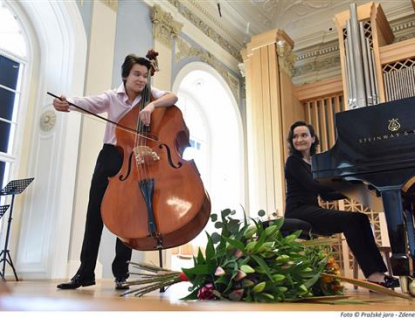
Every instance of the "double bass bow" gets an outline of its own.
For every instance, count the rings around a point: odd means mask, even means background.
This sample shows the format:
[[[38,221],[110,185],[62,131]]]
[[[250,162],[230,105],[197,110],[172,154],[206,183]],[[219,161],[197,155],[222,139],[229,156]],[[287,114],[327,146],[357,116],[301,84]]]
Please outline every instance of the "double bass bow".
[[[175,106],[157,108],[152,112],[150,126],[144,126],[139,119],[139,113],[152,99],[150,85],[148,81],[140,103],[127,113],[119,122],[115,132],[117,141],[116,147],[123,155],[123,163],[119,172],[110,179],[101,207],[101,215],[104,223],[109,230],[116,235],[128,246],[134,249],[144,251],[170,248],[185,244],[198,235],[204,228],[209,218],[211,207],[209,196],[204,188],[200,175],[193,160],[183,160],[182,155],[185,148],[189,146],[189,132],[179,108]],[[151,61],[154,69],[149,72],[152,76],[157,68],[156,52],[150,50],[146,57]],[[133,135],[129,130],[133,130],[138,133]]]

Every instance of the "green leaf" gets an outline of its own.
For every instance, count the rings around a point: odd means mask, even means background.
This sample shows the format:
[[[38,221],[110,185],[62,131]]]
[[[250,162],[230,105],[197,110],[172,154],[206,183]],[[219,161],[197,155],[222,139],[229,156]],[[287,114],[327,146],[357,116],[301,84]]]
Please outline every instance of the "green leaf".
[[[276,219],[270,222],[270,225],[274,225],[277,226],[278,230],[279,228],[279,231],[282,226],[284,222],[284,218],[280,218]]]
[[[289,261],[290,259],[291,258],[287,255],[283,254],[284,255],[280,255],[276,258],[275,262],[278,264],[285,263]]]
[[[249,242],[246,246],[246,250],[248,253],[252,253],[253,252],[255,247],[257,244],[257,242],[255,241],[251,241],[253,242]]]
[[[221,211],[221,213],[222,219],[231,214],[231,210],[229,209],[225,209]]]
[[[244,253],[246,252],[246,251],[245,247],[243,243],[237,240],[231,238],[225,237],[223,237],[224,240],[234,247],[240,250]]]
[[[297,239],[299,235],[296,235],[296,231],[295,233],[289,235],[285,237],[285,243],[288,243],[292,242],[296,239]],[[302,232],[300,231],[301,232],[297,234],[299,234]]]
[[[305,281],[304,284],[306,288],[311,288],[311,286],[312,286],[318,281],[321,276],[321,273],[319,272],[316,274],[311,278]]]
[[[276,225],[272,225],[268,227],[264,230],[264,235],[268,238],[273,236],[274,234],[278,232],[278,227]]]
[[[277,289],[280,293],[284,293],[289,289],[287,287],[283,286],[278,286]]]
[[[258,251],[262,248],[263,244],[265,241],[266,235],[265,237],[265,232],[263,231],[259,232],[258,231],[259,239],[257,241],[257,243],[254,248],[253,251],[253,252],[257,252]]]
[[[217,221],[214,225],[214,227],[218,229],[223,228],[223,223],[219,221]]]
[[[234,235],[236,235],[238,233],[240,225],[240,221],[238,220],[233,220],[231,219],[228,224],[228,230]]]
[[[241,283],[241,284],[243,288],[250,287],[254,285],[254,282],[248,279],[243,279]]]
[[[215,285],[218,284],[228,285],[230,280],[230,277],[226,275],[220,277],[216,280],[215,281]]]
[[[220,259],[225,256],[226,256],[227,253],[226,249],[217,249],[217,250],[213,258],[219,263],[220,263]]]
[[[273,278],[270,269],[266,263],[263,259],[255,255],[251,255],[252,259],[254,259],[258,264],[265,272],[272,282]]]
[[[262,217],[266,215],[266,212],[263,210],[259,210],[258,212],[258,216]]]
[[[216,263],[214,258],[215,254],[215,250],[211,236],[207,233],[208,241],[206,247],[205,254],[206,260],[208,263],[212,263],[212,262]]]
[[[306,284],[302,284],[298,287],[299,289],[298,294],[300,295],[304,295],[308,293],[308,288],[304,285]]]
[[[271,276],[273,277],[272,278],[273,282],[277,283],[282,282],[285,278],[285,276],[281,274],[275,274]]]
[[[249,239],[253,237],[253,236],[257,231],[257,230],[256,226],[250,226],[246,228],[244,226],[244,234],[243,234],[246,239]]]
[[[212,274],[214,273],[214,269],[213,272],[210,267],[206,264],[199,264],[191,268],[187,269],[183,268],[182,270],[187,277],[192,281],[192,277],[199,275],[207,275]]]
[[[211,236],[213,244],[215,244],[219,243],[221,239],[221,235],[216,232],[213,232]]]
[[[231,278],[229,281],[228,285],[224,291],[222,292],[225,293],[231,290],[233,286],[233,279],[236,275],[237,274],[238,266],[237,262],[233,262],[233,266]]]
[[[257,284],[252,288],[252,292],[255,293],[261,293],[264,289],[266,285],[266,282],[261,282]]]
[[[205,285],[206,283],[206,275],[197,275],[192,281],[193,287],[194,289],[198,289],[200,287]]]
[[[210,218],[212,222],[216,222],[218,218],[217,214],[212,214],[211,213]]]
[[[248,224],[248,222],[246,212],[244,208],[242,206],[243,211],[244,221],[244,226],[247,226]]]
[[[261,293],[261,296],[268,300],[273,301],[275,298],[273,295],[266,293]]]
[[[247,265],[241,265],[240,267],[240,271],[241,270],[246,273],[248,274],[256,272],[255,271],[251,266]]]
[[[182,300],[196,300],[198,299],[197,295],[198,293],[198,289],[195,290],[191,293],[183,298],[180,299]]]
[[[254,223],[257,229],[257,236],[260,236],[264,229],[263,224],[262,226],[262,222],[258,222],[252,218],[251,219]]]
[[[200,248],[199,247],[197,258],[197,262],[198,264],[202,264],[205,263],[205,260],[202,252]]]

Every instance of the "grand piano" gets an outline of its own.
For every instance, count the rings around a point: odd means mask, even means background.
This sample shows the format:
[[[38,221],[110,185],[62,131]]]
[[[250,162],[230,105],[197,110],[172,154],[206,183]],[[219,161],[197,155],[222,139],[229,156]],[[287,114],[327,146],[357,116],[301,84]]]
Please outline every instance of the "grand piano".
[[[336,189],[341,189],[343,183],[366,185],[373,189],[372,194],[380,196],[386,219],[392,254],[391,259],[393,274],[405,278],[414,276],[413,265],[415,258],[415,249],[413,197],[410,190],[404,193],[403,187],[408,185],[415,174],[415,97],[399,100],[337,113],[335,119],[337,137],[335,145],[328,151],[312,156],[312,172],[315,179]]]

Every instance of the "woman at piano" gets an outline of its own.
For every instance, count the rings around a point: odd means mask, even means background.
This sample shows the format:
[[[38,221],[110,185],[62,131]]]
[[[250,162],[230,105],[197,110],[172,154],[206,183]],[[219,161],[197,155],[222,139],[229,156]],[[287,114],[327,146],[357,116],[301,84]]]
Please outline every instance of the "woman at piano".
[[[328,235],[339,233],[343,233],[350,248],[357,260],[367,280],[388,288],[399,287],[399,280],[385,274],[387,269],[375,242],[368,217],[362,213],[341,211],[321,208],[318,203],[318,196],[327,201],[343,199],[346,197],[313,179],[311,171],[311,158],[316,152],[319,140],[312,126],[302,121],[297,121],[290,128],[288,140],[290,154],[285,164],[286,192],[286,206],[285,217],[300,219],[311,224],[313,232]]]

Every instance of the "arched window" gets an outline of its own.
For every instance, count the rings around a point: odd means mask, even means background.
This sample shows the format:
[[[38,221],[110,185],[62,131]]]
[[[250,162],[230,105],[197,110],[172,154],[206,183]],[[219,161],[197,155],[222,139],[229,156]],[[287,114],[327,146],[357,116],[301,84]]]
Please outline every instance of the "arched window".
[[[19,113],[22,90],[22,81],[27,59],[27,49],[26,42],[23,31],[17,17],[6,4],[4,1],[0,0],[0,186],[2,187],[9,177],[12,166],[16,158],[15,155],[16,150],[15,143],[16,132],[19,124]]]

